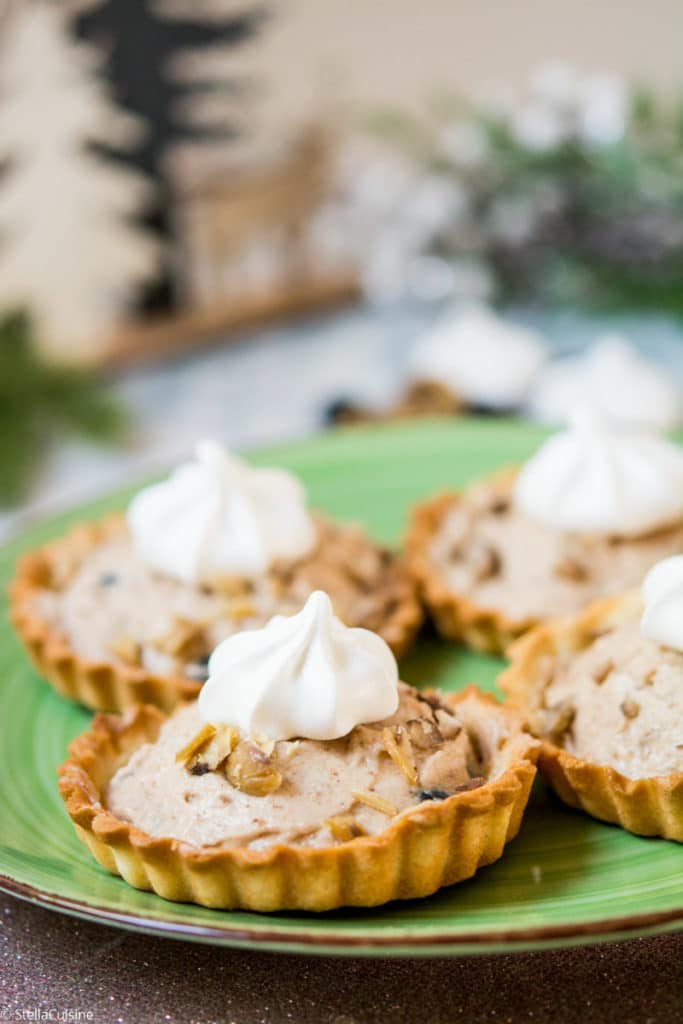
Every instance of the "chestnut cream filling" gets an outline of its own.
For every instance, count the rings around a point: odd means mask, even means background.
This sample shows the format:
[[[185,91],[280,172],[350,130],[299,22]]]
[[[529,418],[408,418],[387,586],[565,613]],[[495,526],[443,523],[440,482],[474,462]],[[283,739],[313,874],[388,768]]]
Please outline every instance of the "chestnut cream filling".
[[[73,566],[66,566],[37,597],[34,610],[83,658],[121,662],[161,674],[179,673],[203,682],[209,653],[226,637],[245,628],[262,627],[273,615],[297,613],[313,590],[326,590],[332,598],[336,614],[349,626],[361,625],[381,633],[387,619],[407,595],[408,582],[391,554],[375,545],[359,528],[317,519],[318,543],[313,553],[299,562],[276,564],[262,579],[221,579],[197,586],[182,583],[151,570],[137,558],[124,524]]]
[[[467,595],[478,606],[498,610],[514,621],[546,618],[578,611],[593,599],[618,593],[639,584],[650,567],[660,560],[683,550],[683,522],[642,537],[622,538],[603,535],[565,534],[542,526],[514,507],[510,494],[510,482],[479,483],[457,501],[445,516],[430,545],[429,554],[433,566],[452,593]]]
[[[509,736],[504,715],[484,715],[476,701],[462,701],[455,712],[431,692],[420,693],[401,683],[398,712],[381,722],[358,726],[342,739],[323,742],[302,739],[275,743],[258,737],[241,737],[233,728],[213,728],[203,723],[194,704],[179,709],[163,727],[156,742],[142,746],[113,777],[106,792],[106,803],[115,815],[154,836],[175,838],[196,846],[220,844],[256,848],[282,843],[310,846],[326,846],[384,830],[396,816],[428,800],[442,800],[455,793],[475,788],[502,771],[508,760],[501,752]]]
[[[537,706],[532,719],[533,730],[586,761],[612,766],[627,777],[635,779],[667,775],[683,771],[683,653],[666,648],[642,636],[638,620],[633,619],[597,635],[583,650],[561,654],[539,665],[536,686]]]

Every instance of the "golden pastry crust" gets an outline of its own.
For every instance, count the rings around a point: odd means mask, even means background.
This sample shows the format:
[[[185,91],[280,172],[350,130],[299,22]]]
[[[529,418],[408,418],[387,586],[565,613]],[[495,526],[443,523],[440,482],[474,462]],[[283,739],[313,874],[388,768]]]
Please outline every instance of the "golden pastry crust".
[[[501,655],[513,641],[536,624],[538,620],[531,618],[513,620],[500,609],[480,605],[464,593],[457,593],[449,589],[429,557],[430,544],[440,529],[445,518],[464,495],[457,492],[445,492],[414,507],[405,541],[406,556],[409,569],[416,581],[420,595],[441,634],[447,638],[462,642],[475,650]],[[516,473],[515,469],[505,469],[493,477],[503,496],[511,495]]]
[[[447,700],[455,706],[464,699],[476,699],[487,714],[503,715],[514,731],[504,750],[509,761],[500,775],[477,788],[457,793],[441,801],[426,801],[396,817],[386,829],[374,835],[357,837],[333,846],[318,848],[279,844],[262,849],[218,845],[200,848],[170,838],[154,838],[118,818],[103,805],[103,794],[110,779],[141,744],[155,740],[166,717],[153,706],[132,707],[121,717],[99,714],[88,731],[70,744],[69,758],[59,770],[59,789],[77,833],[101,865],[136,888],[153,891],[163,898],[218,908],[239,908],[257,911],[296,910],[323,911],[342,906],[374,906],[393,900],[427,896],[440,888],[471,877],[481,867],[496,861],[518,832],[536,770],[537,742],[520,730],[517,714],[471,687]]]
[[[77,526],[63,537],[25,556],[19,563],[9,592],[11,620],[35,668],[61,695],[94,709],[118,710],[137,703],[148,703],[169,710],[179,702],[196,696],[200,684],[180,676],[159,676],[141,667],[112,661],[96,661],[81,657],[73,648],[35,609],[38,596],[43,589],[60,584],[87,553],[121,529],[121,515],[115,514],[98,521]]]
[[[576,756],[545,737],[540,737],[542,742],[538,766],[560,798],[570,806],[581,809],[593,817],[616,824],[633,833],[650,836],[660,836],[683,843],[683,772],[638,779],[628,778],[611,766],[592,763]],[[582,650],[602,631],[632,618],[643,609],[639,590],[632,590],[623,595],[595,602],[578,615],[552,621],[537,628],[514,644],[509,653],[513,663],[499,676],[498,684],[505,695],[506,703],[523,713],[526,725],[532,729],[535,713],[541,704],[550,666],[557,655]]]
[[[91,659],[81,656],[73,647],[36,609],[40,593],[47,588],[61,589],[73,569],[91,551],[125,529],[123,514],[116,513],[97,521],[79,525],[60,538],[25,556],[19,563],[9,591],[11,621],[36,669],[60,694],[95,710],[119,711],[138,703],[153,704],[168,712],[179,703],[196,697],[202,682],[176,674],[160,674],[121,660]],[[397,594],[379,632],[399,658],[409,646],[422,624],[422,613],[409,572],[397,558],[391,567],[398,580]]]

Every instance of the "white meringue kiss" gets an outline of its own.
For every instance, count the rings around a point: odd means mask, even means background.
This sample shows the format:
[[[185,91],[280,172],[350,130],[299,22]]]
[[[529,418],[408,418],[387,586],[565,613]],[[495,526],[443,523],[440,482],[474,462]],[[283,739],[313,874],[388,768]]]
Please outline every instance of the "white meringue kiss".
[[[275,559],[296,559],[308,553],[316,542],[315,526],[306,508],[304,488],[296,478],[283,470],[252,468],[210,440],[198,443],[195,462],[179,466],[167,480],[144,489],[133,500],[128,509],[127,520],[134,547],[140,558],[153,569],[187,583],[197,583],[223,576],[256,576],[263,573]]]
[[[413,377],[438,381],[469,403],[497,409],[514,409],[525,401],[545,359],[545,349],[541,337],[536,332],[503,319],[484,307],[470,307],[443,318],[417,344],[411,359],[411,373]]]
[[[679,388],[669,375],[654,362],[643,357],[627,340],[616,334],[600,336],[586,353],[574,358],[559,360],[543,369],[538,378],[529,406],[531,415],[546,423],[565,423],[577,404],[626,425],[665,430],[676,428],[683,420],[683,402]]]
[[[278,741],[297,737],[330,741],[345,735],[357,725],[386,718],[395,712],[398,705],[398,670],[394,656],[382,638],[367,629],[346,627],[334,614],[328,594],[316,590],[301,611],[292,617],[275,616],[262,628],[234,634],[217,646],[209,661],[209,676],[199,695],[198,703],[200,714],[209,723],[234,725],[246,734],[261,734]]]
[[[561,532],[604,533],[622,536],[637,536],[673,523],[683,518],[683,451],[676,445],[656,435],[633,431],[611,425],[584,411],[577,413],[568,429],[550,438],[519,472],[513,496],[519,508],[542,524]]]
[[[644,636],[658,643],[683,652],[683,555],[678,555],[663,560],[655,565],[646,576],[642,586],[644,609],[641,621],[641,631]]]

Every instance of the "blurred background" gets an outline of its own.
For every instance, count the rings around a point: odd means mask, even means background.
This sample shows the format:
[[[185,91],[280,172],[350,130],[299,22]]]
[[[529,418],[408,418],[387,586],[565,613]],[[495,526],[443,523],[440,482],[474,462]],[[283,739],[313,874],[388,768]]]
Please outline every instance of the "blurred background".
[[[532,0],[510,3],[409,0],[0,0],[0,536],[28,519],[125,483],[179,457],[207,433],[241,448],[288,439],[352,422],[424,415],[518,415],[561,424],[578,402],[635,425],[671,431],[681,425],[683,381],[683,6],[675,0],[651,0],[646,9],[609,0],[597,6]]]

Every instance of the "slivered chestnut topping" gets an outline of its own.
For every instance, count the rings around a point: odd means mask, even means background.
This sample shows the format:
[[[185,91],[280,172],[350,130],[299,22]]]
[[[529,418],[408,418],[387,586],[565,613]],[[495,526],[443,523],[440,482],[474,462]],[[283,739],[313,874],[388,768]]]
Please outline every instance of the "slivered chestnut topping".
[[[339,842],[345,842],[357,837],[365,834],[365,831],[359,823],[354,819],[352,815],[338,815],[326,820],[325,823],[334,839]]]
[[[235,788],[253,796],[264,796],[277,790],[284,779],[275,764],[275,758],[267,753],[256,744],[247,740],[240,741],[227,759],[225,772],[227,779]]]
[[[417,772],[410,737],[407,731],[399,724],[393,728],[387,727],[383,728],[381,733],[382,743],[385,750],[402,773],[410,785],[415,785],[417,781]]]
[[[633,719],[637,717],[640,711],[640,706],[638,702],[630,698],[626,698],[620,705],[620,709],[625,718],[629,719]]]
[[[474,757],[479,764],[483,763],[484,759],[484,756],[479,736],[477,734],[473,729],[468,728],[467,733]]]
[[[454,792],[457,793],[468,791],[478,788],[484,784],[486,780],[481,776],[475,776],[468,781],[455,787]]]
[[[222,577],[214,579],[210,586],[210,591],[219,593],[226,598],[234,598],[243,597],[251,593],[253,589],[253,582],[247,578],[241,577]]]
[[[193,774],[203,774],[207,771],[215,771],[220,767],[229,755],[237,742],[238,734],[233,727],[221,725],[217,727],[206,723],[176,755],[176,762],[184,763],[185,767]],[[202,766],[200,771],[195,770],[198,766]]]
[[[204,627],[199,623],[180,617],[176,617],[172,626],[167,633],[155,639],[153,643],[156,648],[163,653],[175,658],[190,662],[198,660],[206,654],[207,642]]]
[[[576,707],[567,701],[548,710],[548,719],[547,732],[551,740],[559,744],[572,727],[576,713]]]
[[[389,817],[394,817],[397,813],[397,808],[389,801],[374,792],[352,792],[354,800],[367,806]]]
[[[469,560],[475,576],[476,582],[480,583],[494,577],[500,573],[502,564],[500,555],[496,549],[490,545],[481,542],[471,546],[469,554]]]
[[[496,516],[504,515],[510,510],[510,503],[509,499],[503,498],[496,498],[489,507],[489,513]]]
[[[456,562],[462,562],[464,558],[464,550],[461,542],[458,542],[449,549],[447,557],[449,562],[453,563]]]
[[[589,574],[586,566],[573,556],[564,556],[554,567],[554,571],[555,575],[572,582],[582,582],[586,580]]]
[[[434,749],[443,742],[443,737],[441,732],[435,722],[431,719],[412,719],[405,723],[405,729],[413,746],[420,750],[427,750]]]
[[[593,672],[593,678],[597,685],[601,685],[608,677],[614,668],[614,663],[612,659],[606,659],[597,666]]]
[[[138,666],[140,662],[142,650],[141,645],[138,641],[128,636],[121,636],[109,645],[109,649],[111,653],[125,663],[132,666]]]
[[[440,709],[446,710],[443,702],[439,694],[432,690],[423,690],[416,694],[418,700],[427,705],[434,711]]]

